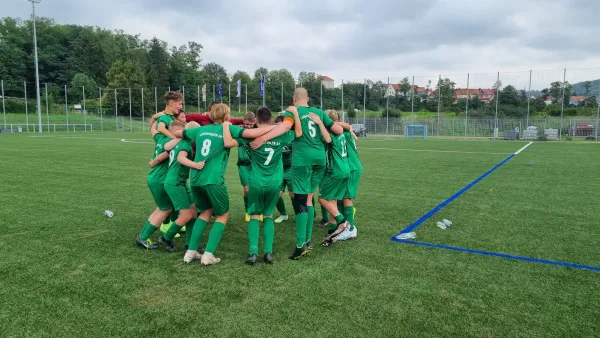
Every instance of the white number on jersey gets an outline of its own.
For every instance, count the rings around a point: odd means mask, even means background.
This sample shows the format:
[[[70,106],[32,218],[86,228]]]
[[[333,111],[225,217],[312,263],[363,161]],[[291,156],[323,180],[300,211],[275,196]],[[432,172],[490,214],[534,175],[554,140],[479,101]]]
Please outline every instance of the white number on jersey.
[[[311,120],[312,121],[308,121],[309,132],[310,136],[314,138],[316,136],[316,132],[315,123]]]
[[[169,162],[168,166],[170,167],[174,160],[174,156],[175,154],[174,150],[171,150],[169,153]]]
[[[210,151],[211,141],[210,139],[206,139],[205,141],[204,139],[201,150],[201,155],[205,157],[209,154]]]
[[[268,165],[271,161],[273,157],[274,153],[274,149],[272,148],[265,148],[264,150],[267,152],[269,152],[269,154],[266,161],[265,161],[264,165]]]
[[[341,156],[343,157],[347,157],[347,149],[346,140],[344,139],[345,140],[341,140],[342,150]]]

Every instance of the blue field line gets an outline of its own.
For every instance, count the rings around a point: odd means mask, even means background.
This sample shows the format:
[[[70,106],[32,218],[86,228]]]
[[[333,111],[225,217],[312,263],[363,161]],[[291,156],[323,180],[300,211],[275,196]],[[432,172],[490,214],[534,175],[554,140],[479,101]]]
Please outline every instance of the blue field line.
[[[600,267],[590,266],[565,262],[556,261],[526,257],[501,253],[470,249],[423,242],[393,238],[392,240],[400,243],[409,244],[442,249],[461,252],[465,252],[475,254],[502,258],[544,264],[588,270],[598,272],[600,272]]]
[[[391,239],[393,239],[400,234],[411,232],[420,225],[430,218],[439,211],[464,193],[482,180],[489,175],[498,168],[506,163],[517,154],[513,153],[505,159],[476,179],[450,197],[428,212],[397,234]]]

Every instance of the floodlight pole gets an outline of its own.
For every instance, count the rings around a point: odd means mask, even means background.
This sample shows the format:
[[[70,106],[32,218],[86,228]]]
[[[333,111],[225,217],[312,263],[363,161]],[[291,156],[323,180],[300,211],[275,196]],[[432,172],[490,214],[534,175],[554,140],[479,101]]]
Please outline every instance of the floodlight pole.
[[[32,4],[32,19],[33,23],[34,53],[35,64],[36,80],[36,89],[37,103],[38,121],[39,127],[38,129],[41,134],[42,132],[42,126],[41,103],[40,97],[39,78],[38,62],[37,43],[36,25],[35,4],[40,2],[41,0],[29,0]]]

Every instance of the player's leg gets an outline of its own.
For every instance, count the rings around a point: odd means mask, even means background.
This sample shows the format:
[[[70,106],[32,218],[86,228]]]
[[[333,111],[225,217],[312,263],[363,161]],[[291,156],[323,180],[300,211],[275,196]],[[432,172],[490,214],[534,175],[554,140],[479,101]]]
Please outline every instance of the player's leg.
[[[296,247],[289,259],[297,259],[301,256],[305,255],[307,251],[306,240],[306,231],[308,218],[307,209],[308,205],[307,204],[308,195],[310,192],[310,176],[312,172],[312,166],[292,166],[292,191],[294,192],[293,205],[296,216],[295,220],[296,224]]]
[[[317,190],[319,185],[323,180],[325,169],[325,165],[313,165],[311,169],[312,169],[310,183],[310,192],[308,196],[307,211],[308,218],[307,223],[306,239],[307,243],[307,246],[311,251],[312,247],[312,236],[314,219],[315,215],[314,200],[314,194]]]
[[[263,205],[261,187],[256,187],[252,186],[249,190],[248,197],[248,207],[247,211],[250,216],[250,220],[248,223],[248,233],[249,253],[245,263],[252,265],[257,262],[260,232],[259,218],[263,211],[262,209]]]
[[[193,196],[189,185],[186,185],[186,190],[188,197],[189,202],[190,200],[190,208],[192,211],[192,218],[186,225],[186,230],[185,234],[186,236],[185,241],[186,245],[185,248],[185,252],[188,249],[192,235],[194,227],[196,220],[198,217],[198,210],[195,205]],[[199,251],[203,252],[202,250]]]
[[[152,234],[157,230],[168,216],[172,210],[172,205],[162,183],[156,183],[148,182],[148,185],[154,200],[157,207],[153,213],[150,216],[141,230],[139,235],[136,238],[136,244],[141,247],[148,249],[157,249],[157,246],[153,244],[149,239]]]
[[[179,185],[165,184],[164,187],[172,202],[174,211],[177,211],[178,217],[164,234],[163,236],[159,237],[159,243],[166,245],[168,251],[172,253],[176,251],[173,241],[175,237],[188,222],[193,218],[193,214],[185,185]]]
[[[346,190],[347,178],[338,178],[328,175],[327,175],[323,181],[322,189],[321,189],[319,197],[319,202],[326,208],[330,215],[330,220],[335,218],[336,228],[334,229],[329,229],[328,235],[323,243],[324,247],[330,244],[346,229],[350,227],[350,226],[343,214],[339,212],[337,205],[337,200],[342,199]]]
[[[215,258],[214,253],[220,241],[229,216],[229,200],[227,188],[225,184],[219,185],[208,185],[203,187],[206,191],[211,204],[213,208],[216,219],[209,234],[209,236],[206,247],[205,252],[202,256],[201,265],[210,265],[220,263],[220,258]]]
[[[280,189],[280,193],[278,201],[276,207],[280,215],[276,220],[275,218],[275,223],[280,223],[286,220],[288,220],[289,217],[286,210],[285,203],[282,197],[285,191],[286,187],[290,190],[290,186],[291,182],[290,183],[291,175],[291,170],[286,170],[288,171],[284,171],[284,178]]]
[[[202,259],[198,249],[205,229],[213,214],[213,208],[210,202],[210,200],[206,192],[202,186],[192,186],[191,189],[192,194],[198,214],[191,231],[187,230],[191,233],[188,243],[188,249],[184,256],[184,262],[188,263],[197,260]]]
[[[243,188],[244,212],[245,210],[245,221],[248,222],[250,218],[249,214],[248,213],[248,197],[249,185],[250,173],[251,167],[242,165],[241,164],[238,168],[240,182]]]
[[[264,252],[264,259],[265,263],[272,263],[273,259],[273,249],[275,226],[274,228],[273,216],[279,196],[278,189],[272,187],[266,190],[264,196],[264,206],[263,210],[264,218],[263,228],[264,246],[263,250]]]

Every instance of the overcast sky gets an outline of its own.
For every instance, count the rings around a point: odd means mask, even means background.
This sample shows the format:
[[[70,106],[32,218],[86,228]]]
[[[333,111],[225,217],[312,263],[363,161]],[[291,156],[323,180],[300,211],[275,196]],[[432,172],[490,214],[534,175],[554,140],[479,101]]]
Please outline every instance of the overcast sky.
[[[342,79],[356,81],[365,78],[396,82],[404,76],[416,76],[416,83],[421,84],[438,75],[480,73],[471,77],[471,86],[484,86],[495,79],[497,71],[514,73],[500,75],[523,84],[527,83],[530,70],[549,70],[595,68],[594,71],[568,72],[567,79],[576,82],[590,78],[600,78],[600,19],[600,0],[431,0],[427,1],[411,0],[370,1],[360,0],[233,0],[211,1],[183,0],[178,1],[150,0],[44,0],[37,6],[37,15],[55,18],[56,22],[99,26],[111,29],[120,29],[149,39],[156,36],[172,45],[180,45],[192,40],[203,44],[202,62],[216,62],[224,66],[230,74],[239,69],[251,73],[261,65],[271,69],[287,68],[294,74],[306,69],[335,78],[337,86]],[[28,18],[32,8],[27,0],[0,0],[1,16]],[[535,73],[532,87],[539,83],[562,79],[562,71]],[[466,75],[451,77],[461,86],[465,86]]]

